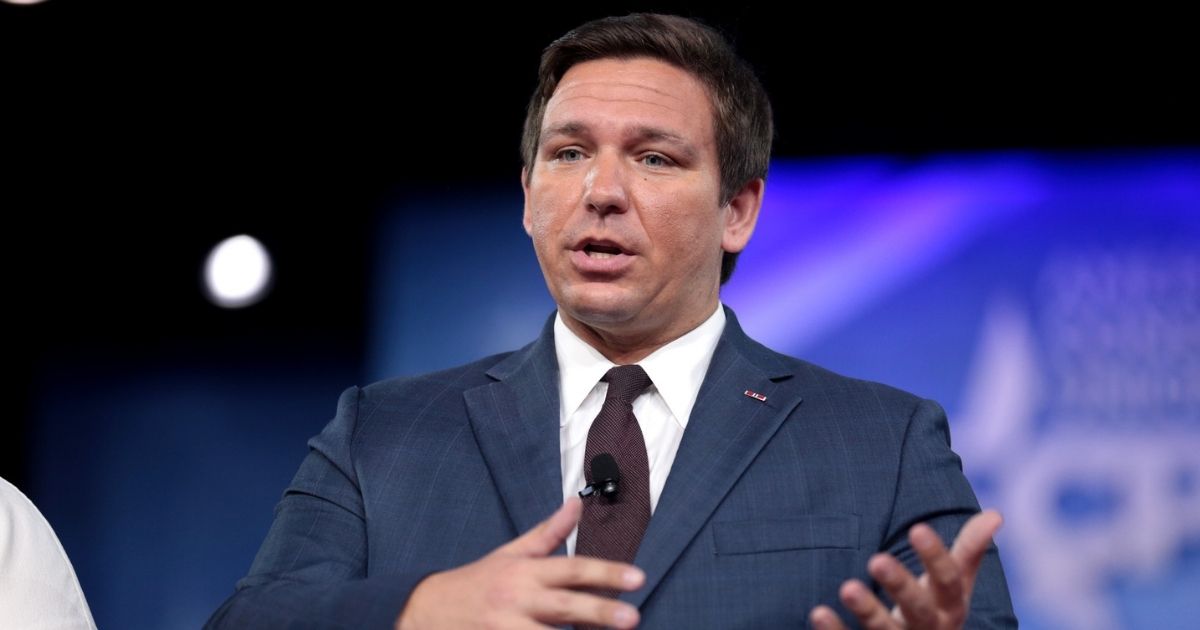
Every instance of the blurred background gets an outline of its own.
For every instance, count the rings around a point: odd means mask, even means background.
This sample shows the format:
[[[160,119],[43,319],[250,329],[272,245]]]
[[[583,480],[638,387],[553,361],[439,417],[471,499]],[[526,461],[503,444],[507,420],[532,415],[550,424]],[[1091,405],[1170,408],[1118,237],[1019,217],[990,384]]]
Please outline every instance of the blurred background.
[[[50,0],[24,7],[0,1],[0,207],[4,215],[11,410],[0,432],[0,472],[38,504],[63,541],[101,628],[194,628],[202,624],[245,572],[271,521],[273,507],[346,386],[448,366],[527,343],[553,309],[521,223],[518,139],[541,48],[570,28],[600,15],[659,9],[699,17],[723,30],[758,70],[775,106],[778,134],[760,227],[723,295],[750,334],[771,346],[847,374],[890,383],[945,404],[955,444],[983,504],[1003,509],[1007,520],[998,540],[1024,628],[1186,628],[1200,614],[1200,297],[1200,150],[1194,40],[1172,16],[1090,16],[824,13],[749,2],[715,8],[679,3],[617,3],[595,10],[546,3],[477,10],[326,3],[132,3]]]

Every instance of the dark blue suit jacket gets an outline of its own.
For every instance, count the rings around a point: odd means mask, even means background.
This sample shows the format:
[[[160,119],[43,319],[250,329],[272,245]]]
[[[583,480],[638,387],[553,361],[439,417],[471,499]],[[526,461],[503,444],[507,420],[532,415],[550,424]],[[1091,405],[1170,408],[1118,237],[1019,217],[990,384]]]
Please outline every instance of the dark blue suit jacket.
[[[640,608],[644,628],[800,628],[816,604],[831,604],[846,617],[836,595],[841,582],[854,576],[871,583],[864,569],[872,553],[889,550],[916,572],[921,567],[905,536],[911,524],[927,521],[948,541],[979,507],[950,445],[945,412],[935,403],[880,384],[851,379],[772,351],[747,337],[728,308],[727,320],[665,486],[634,563],[648,575],[645,587],[621,597]],[[538,340],[520,350],[442,372],[348,388],[340,397],[336,417],[310,444],[311,451],[276,509],[275,521],[246,578],[208,623],[213,628],[302,627],[391,628],[410,591],[427,574],[469,563],[537,524],[561,505],[558,381],[551,317]],[[1016,627],[999,558],[993,548],[985,558],[975,590],[968,628]],[[765,395],[765,402],[744,394],[747,390]]]

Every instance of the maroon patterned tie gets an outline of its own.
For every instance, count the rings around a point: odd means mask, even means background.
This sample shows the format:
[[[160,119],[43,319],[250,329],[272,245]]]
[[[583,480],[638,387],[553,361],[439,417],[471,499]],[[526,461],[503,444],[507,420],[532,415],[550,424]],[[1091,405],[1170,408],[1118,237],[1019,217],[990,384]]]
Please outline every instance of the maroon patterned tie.
[[[598,454],[609,453],[616,460],[620,475],[617,493],[611,497],[596,493],[583,499],[583,510],[576,543],[576,554],[632,563],[650,518],[649,481],[647,450],[642,433],[633,412],[632,403],[652,382],[639,365],[627,365],[611,368],[602,379],[609,384],[604,404],[589,430],[584,460],[584,474],[588,484],[593,484],[592,463]],[[618,591],[599,592],[614,598]]]

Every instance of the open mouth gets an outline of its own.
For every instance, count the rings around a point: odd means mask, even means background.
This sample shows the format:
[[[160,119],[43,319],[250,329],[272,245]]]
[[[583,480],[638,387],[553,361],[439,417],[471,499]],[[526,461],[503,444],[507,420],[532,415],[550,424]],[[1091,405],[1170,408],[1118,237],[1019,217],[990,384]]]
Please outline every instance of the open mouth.
[[[583,250],[590,258],[599,259],[606,259],[624,253],[619,247],[604,244],[594,243],[590,243],[584,246]]]

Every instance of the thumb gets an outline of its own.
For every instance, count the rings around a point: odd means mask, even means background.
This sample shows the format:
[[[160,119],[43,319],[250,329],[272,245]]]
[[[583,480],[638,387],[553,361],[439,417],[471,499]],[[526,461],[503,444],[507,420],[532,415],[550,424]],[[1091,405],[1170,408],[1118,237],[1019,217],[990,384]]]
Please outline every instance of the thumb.
[[[996,511],[990,509],[977,514],[969,519],[960,532],[955,541],[951,550],[951,554],[963,569],[964,573],[969,579],[973,579],[981,564],[983,557],[991,545],[993,537],[1003,522],[1002,516]]]
[[[507,552],[530,557],[538,557],[550,555],[566,538],[578,522],[582,512],[582,504],[580,498],[572,496],[554,513],[529,531],[500,548]]]

